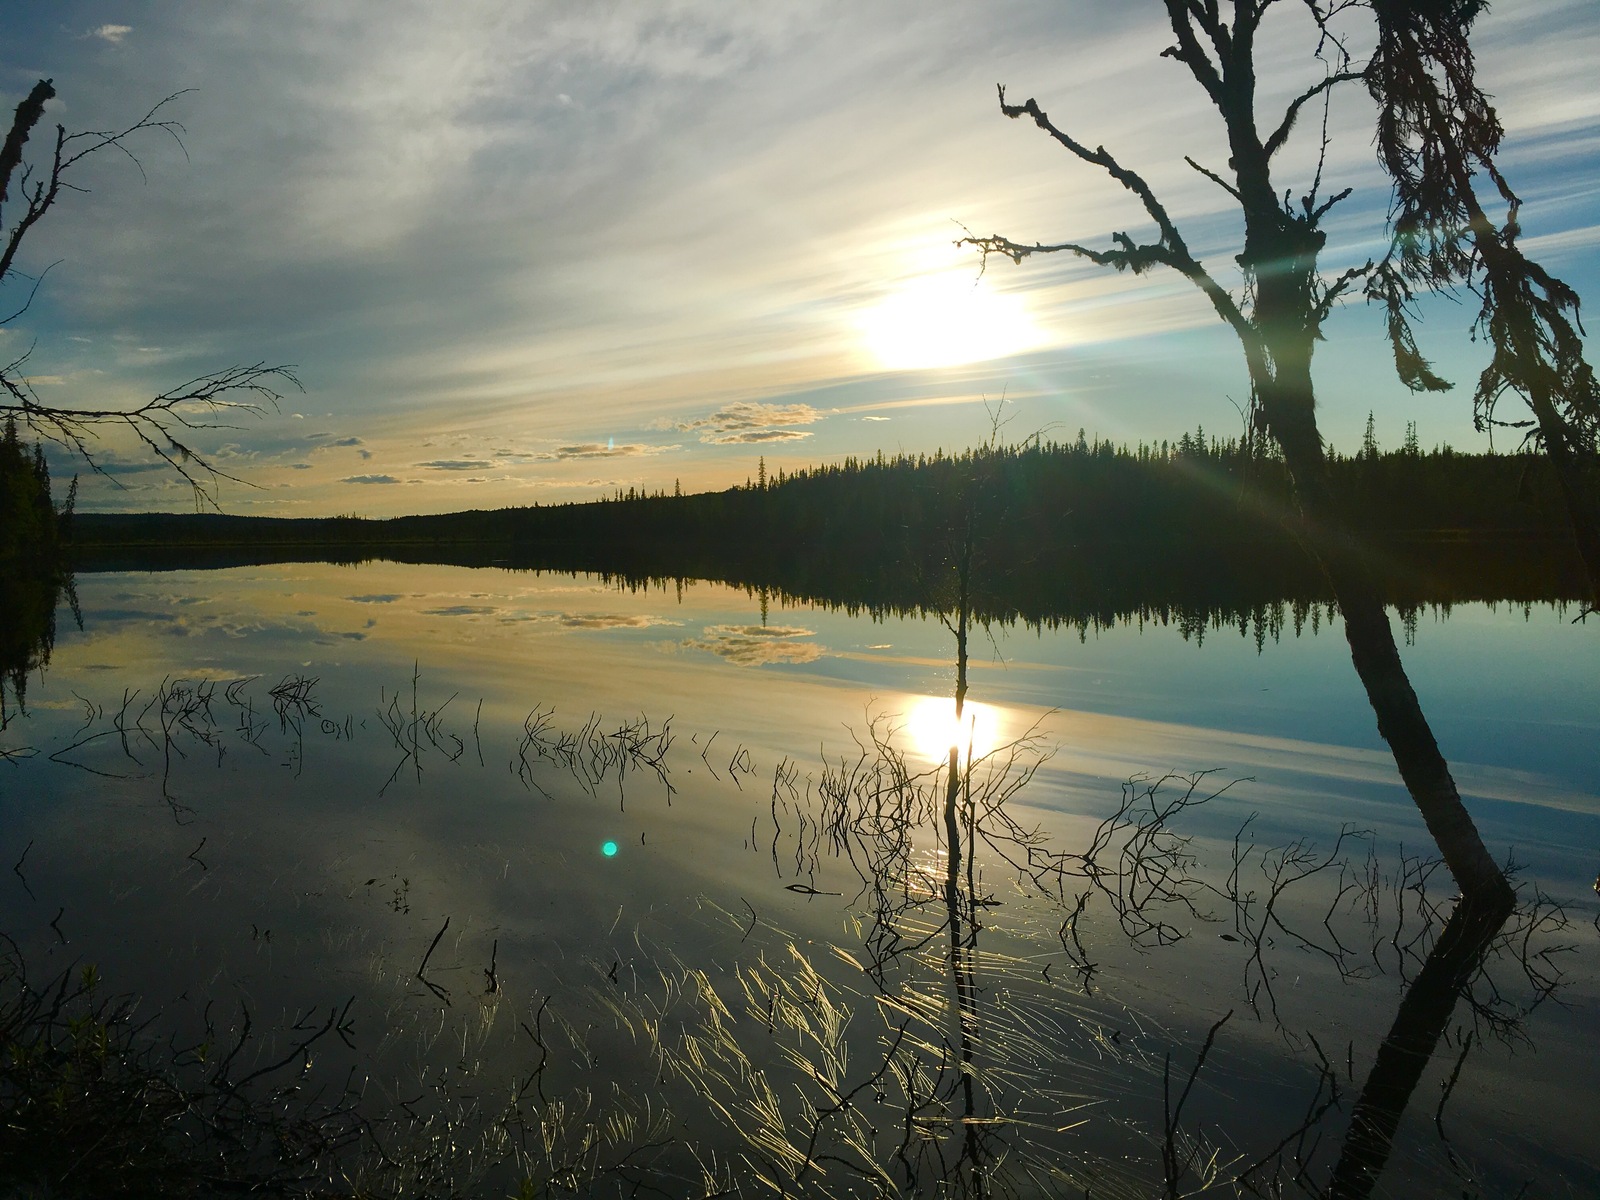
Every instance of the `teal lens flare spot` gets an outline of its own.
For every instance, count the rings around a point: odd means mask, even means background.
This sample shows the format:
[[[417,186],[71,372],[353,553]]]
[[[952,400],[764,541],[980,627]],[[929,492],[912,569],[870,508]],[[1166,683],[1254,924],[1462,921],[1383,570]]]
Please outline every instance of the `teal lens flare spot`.
[[[617,842],[609,840],[602,844],[601,851],[607,857],[613,857],[617,855],[619,847]]]

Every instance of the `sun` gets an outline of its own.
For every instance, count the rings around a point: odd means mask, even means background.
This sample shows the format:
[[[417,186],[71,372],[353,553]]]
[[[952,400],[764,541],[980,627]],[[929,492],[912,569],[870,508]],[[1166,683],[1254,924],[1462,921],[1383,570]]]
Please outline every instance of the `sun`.
[[[926,275],[905,284],[859,316],[857,323],[866,347],[884,368],[892,370],[950,367],[1001,357],[1036,347],[1045,341],[1020,296],[997,293],[969,270]]]
[[[946,762],[951,746],[958,748],[962,762],[966,761],[970,749],[972,757],[980,758],[996,748],[999,723],[997,711],[990,706],[970,701],[964,704],[961,722],[956,722],[953,698],[928,696],[916,699],[905,713],[903,731],[913,753],[934,763]]]

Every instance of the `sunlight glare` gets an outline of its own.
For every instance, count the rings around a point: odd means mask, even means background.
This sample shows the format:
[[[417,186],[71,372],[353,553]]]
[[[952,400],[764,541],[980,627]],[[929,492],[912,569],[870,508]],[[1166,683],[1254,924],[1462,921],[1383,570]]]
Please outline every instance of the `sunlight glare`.
[[[935,763],[946,761],[952,744],[957,747],[963,762],[967,760],[969,741],[973,757],[981,757],[995,749],[999,724],[997,711],[990,706],[967,700],[961,722],[957,725],[953,697],[922,697],[915,701],[905,715],[904,733],[913,752]]]
[[[969,269],[924,276],[905,284],[862,314],[857,323],[866,346],[884,368],[892,370],[949,367],[1001,357],[1036,347],[1045,341],[1020,296],[996,293]]]

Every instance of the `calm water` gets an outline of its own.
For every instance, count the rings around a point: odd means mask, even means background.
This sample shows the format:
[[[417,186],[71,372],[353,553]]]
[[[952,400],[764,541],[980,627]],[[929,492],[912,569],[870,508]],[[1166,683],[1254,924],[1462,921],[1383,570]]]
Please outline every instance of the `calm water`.
[[[81,633],[65,619],[49,669],[29,684],[27,712],[1,733],[0,918],[35,981],[89,962],[163,1034],[247,1010],[262,1063],[310,1018],[354,1000],[314,1066],[436,1153],[454,1188],[499,1197],[528,1179],[595,1195],[658,1184],[666,1194],[1140,1195],[1194,1192],[1292,1194],[1297,1171],[1320,1187],[1339,1158],[1352,1108],[1450,909],[1451,886],[1376,734],[1336,625],[1325,613],[1277,638],[1152,626],[1080,634],[1003,628],[974,634],[957,795],[947,808],[956,642],[943,624],[777,606],[718,584],[633,592],[577,576],[373,563],[80,575]],[[1490,851],[1517,864],[1523,902],[1461,1002],[1409,1100],[1376,1195],[1587,1195],[1600,1171],[1593,1131],[1600,848],[1600,641],[1553,609],[1471,605],[1417,617],[1406,663]],[[1181,1105],[1207,1034],[1229,1012]]]

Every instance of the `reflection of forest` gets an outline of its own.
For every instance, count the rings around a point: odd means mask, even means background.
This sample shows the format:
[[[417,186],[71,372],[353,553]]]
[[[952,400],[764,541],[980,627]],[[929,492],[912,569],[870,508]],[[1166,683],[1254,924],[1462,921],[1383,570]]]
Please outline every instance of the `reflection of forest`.
[[[70,580],[53,572],[0,572],[0,612],[5,616],[0,622],[0,728],[9,721],[13,707],[21,707],[25,702],[29,674],[47,664],[54,644],[57,603],[65,596],[70,597]]]
[[[853,461],[730,491],[687,496],[629,495],[605,502],[366,521],[158,515],[79,518],[79,566],[92,570],[227,566],[312,559],[351,562],[368,559],[601,572],[627,583],[707,578],[803,600],[880,612],[950,609],[950,564],[961,554],[970,558],[971,608],[978,619],[1089,626],[1131,619],[1257,625],[1304,618],[1311,605],[1331,601],[1331,591],[1301,541],[1318,542],[1320,533],[1295,526],[1282,464],[1241,447],[1186,438],[1175,447],[1127,451],[1102,443],[986,450],[950,458]],[[1540,458],[1404,452],[1336,460],[1333,473],[1344,516],[1377,568],[1388,602],[1401,608],[1482,600],[1573,601],[1587,594],[1546,466]]]
[[[9,721],[11,706],[23,705],[29,673],[47,663],[54,642],[56,605],[62,596],[72,597],[71,581],[62,559],[61,544],[69,529],[76,488],[76,479],[59,511],[53,502],[49,470],[41,447],[27,448],[19,438],[15,415],[8,415],[0,435],[0,728]]]

